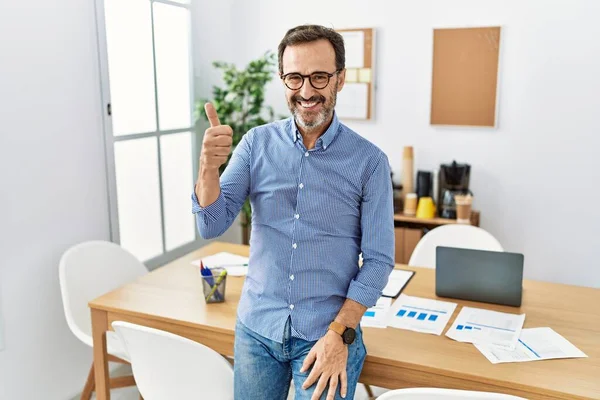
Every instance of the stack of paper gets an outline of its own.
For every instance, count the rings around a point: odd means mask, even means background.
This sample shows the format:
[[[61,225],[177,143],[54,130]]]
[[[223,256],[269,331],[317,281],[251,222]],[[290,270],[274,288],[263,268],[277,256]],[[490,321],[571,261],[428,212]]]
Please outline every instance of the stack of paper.
[[[461,342],[472,343],[492,363],[520,362],[564,358],[579,358],[588,356],[551,328],[538,328],[522,329],[526,314],[512,314],[468,307],[463,307],[452,325],[446,333],[447,337]],[[361,320],[361,325],[365,327],[386,328],[387,326],[420,332],[441,335],[457,305],[453,303],[410,296],[401,294],[395,302],[391,304],[392,298],[381,297],[375,306],[367,310]]]
[[[375,306],[368,309],[363,316],[361,320],[361,326],[365,327],[386,328],[388,320],[387,319],[389,310],[391,305],[392,299],[387,297],[380,297]]]
[[[205,267],[210,268],[225,268],[229,276],[242,276],[247,274],[249,258],[226,252],[221,252],[201,259]],[[200,266],[200,260],[191,261],[193,265]]]
[[[492,364],[511,362],[523,362],[550,359],[588,357],[563,337],[550,328],[536,328],[522,329],[525,318],[525,314],[518,315],[468,307],[463,308],[450,328],[445,335],[457,341],[472,343]]]
[[[514,349],[518,341],[525,318],[525,314],[518,315],[468,307],[463,307],[451,327],[446,334],[450,338],[461,342],[465,342],[500,346],[511,350]]]
[[[546,327],[538,328],[522,329],[517,345],[513,351],[502,347],[491,345],[475,344],[475,346],[492,364],[511,362],[522,362],[551,359],[566,358],[575,358],[588,357],[585,354],[559,334],[550,328]]]
[[[441,335],[456,306],[456,303],[445,302],[410,296],[401,294],[392,306],[388,315],[388,326],[420,332]]]

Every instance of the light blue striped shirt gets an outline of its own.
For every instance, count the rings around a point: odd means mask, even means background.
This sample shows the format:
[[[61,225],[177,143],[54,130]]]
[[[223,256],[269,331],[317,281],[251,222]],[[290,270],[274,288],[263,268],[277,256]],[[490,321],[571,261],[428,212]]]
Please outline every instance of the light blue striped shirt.
[[[314,148],[307,151],[293,118],[279,121],[252,129],[240,141],[220,179],[221,194],[214,203],[204,208],[199,206],[196,196],[192,193],[192,201],[198,229],[203,238],[214,238],[224,233],[238,215],[245,200],[249,195],[253,212],[252,217],[249,267],[238,309],[238,316],[244,325],[264,337],[281,343],[287,317],[291,316],[292,335],[305,340],[317,340],[324,335],[347,297],[369,308],[375,304],[386,284],[394,263],[394,234],[392,189],[389,163],[386,155],[377,147],[341,123],[336,115],[325,133],[318,139]],[[363,264],[360,269],[357,262],[362,251]]]

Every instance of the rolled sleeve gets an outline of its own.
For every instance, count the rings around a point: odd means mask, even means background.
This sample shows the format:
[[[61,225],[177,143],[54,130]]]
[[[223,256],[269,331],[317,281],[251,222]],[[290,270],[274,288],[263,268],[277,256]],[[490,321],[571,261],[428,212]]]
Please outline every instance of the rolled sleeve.
[[[199,214],[204,218],[206,223],[211,222],[215,222],[221,219],[225,215],[226,211],[226,206],[225,199],[221,191],[216,201],[206,207],[201,207],[198,200],[195,191],[192,194],[192,213]]]
[[[387,157],[382,152],[364,188],[361,212],[361,225],[362,231],[361,248],[363,260],[363,264],[356,276],[349,286],[347,297],[367,307],[371,307],[375,305],[387,283],[391,272],[394,268],[395,246],[393,212],[393,196],[390,171]]]
[[[381,295],[382,289],[367,285],[355,279],[356,280],[351,281],[347,294],[347,298],[355,301],[359,303],[368,308],[373,307]]]

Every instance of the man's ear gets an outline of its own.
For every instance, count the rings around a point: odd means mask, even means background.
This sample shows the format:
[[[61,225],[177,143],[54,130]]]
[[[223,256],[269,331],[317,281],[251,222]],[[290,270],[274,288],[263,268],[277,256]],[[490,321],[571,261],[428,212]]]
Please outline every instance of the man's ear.
[[[337,91],[340,92],[342,89],[345,83],[346,68],[343,69],[338,74],[338,87]]]

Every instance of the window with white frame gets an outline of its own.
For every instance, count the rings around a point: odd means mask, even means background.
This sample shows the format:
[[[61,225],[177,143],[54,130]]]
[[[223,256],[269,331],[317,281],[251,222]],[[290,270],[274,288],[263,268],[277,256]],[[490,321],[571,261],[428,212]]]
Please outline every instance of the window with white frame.
[[[97,7],[103,98],[105,109],[106,152],[107,156],[112,239],[151,267],[162,264],[196,247],[199,240],[191,211],[190,195],[192,190],[196,154],[193,115],[193,106],[190,10],[188,1],[150,0],[97,0]]]

